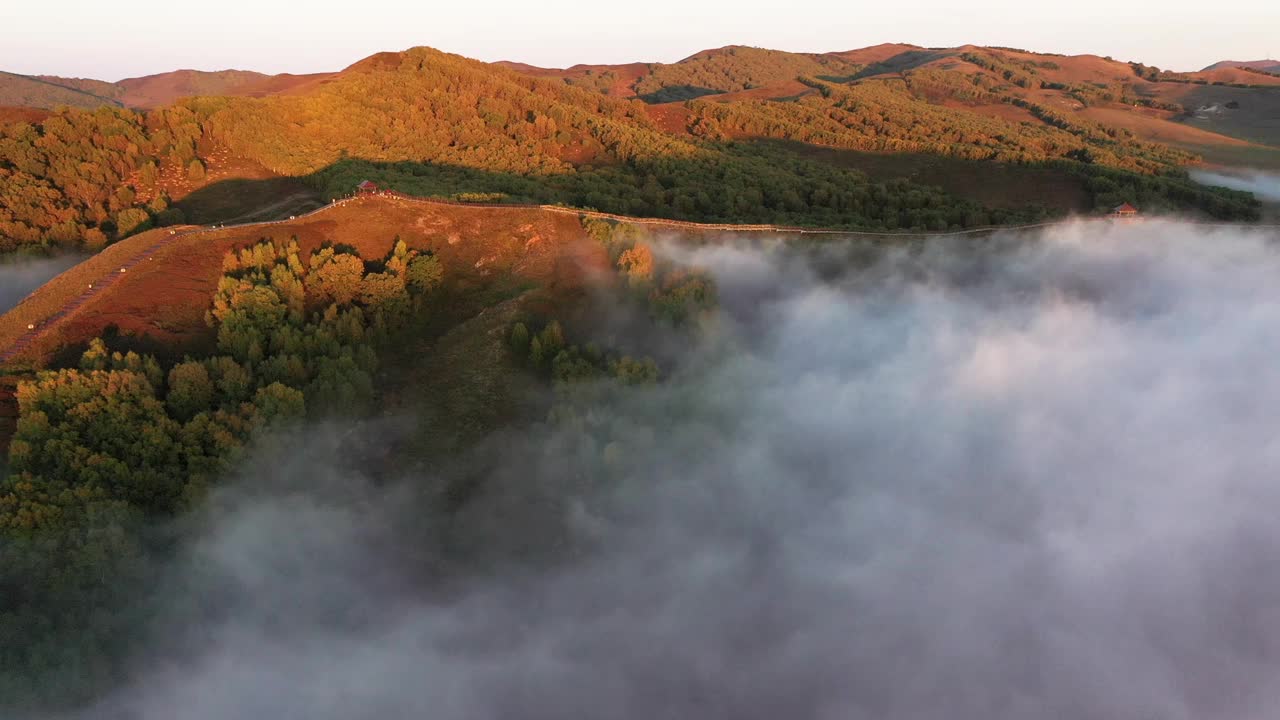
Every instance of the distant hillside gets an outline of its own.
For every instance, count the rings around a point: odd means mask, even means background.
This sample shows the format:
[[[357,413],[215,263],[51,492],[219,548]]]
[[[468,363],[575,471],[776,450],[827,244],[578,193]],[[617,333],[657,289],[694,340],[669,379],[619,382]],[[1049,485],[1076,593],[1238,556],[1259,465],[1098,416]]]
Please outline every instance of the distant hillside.
[[[115,84],[123,90],[122,100],[128,107],[152,107],[170,103],[182,97],[236,94],[237,89],[251,83],[259,82],[269,77],[261,73],[238,70],[228,70],[213,72],[204,72],[192,70],[180,70],[166,73],[122,80]]]
[[[0,106],[15,106],[49,109],[64,106],[91,109],[104,106],[148,108],[169,104],[183,97],[202,96],[260,96],[289,91],[297,87],[326,78],[329,74],[299,75],[284,74],[273,76],[250,71],[230,70],[211,72],[191,70],[178,70],[170,72],[128,79],[113,83],[98,80],[49,76],[28,76],[0,72]]]
[[[720,93],[748,90],[795,79],[800,76],[827,77],[844,76],[851,77],[863,67],[835,56],[798,54],[747,47],[732,46],[701,52],[672,65],[655,64],[651,66],[649,74],[639,80],[635,87],[638,95],[650,102],[664,102]]]
[[[50,109],[61,106],[91,109],[105,105],[118,107],[124,104],[118,98],[124,91],[109,83],[90,80],[58,78],[50,76],[37,77],[14,74],[0,71],[0,105],[8,106]]]
[[[1229,68],[1250,68],[1275,73],[1280,73],[1280,60],[1268,60],[1242,61],[1221,61],[1213,64],[1205,68],[1202,72],[1207,72],[1220,69]]]

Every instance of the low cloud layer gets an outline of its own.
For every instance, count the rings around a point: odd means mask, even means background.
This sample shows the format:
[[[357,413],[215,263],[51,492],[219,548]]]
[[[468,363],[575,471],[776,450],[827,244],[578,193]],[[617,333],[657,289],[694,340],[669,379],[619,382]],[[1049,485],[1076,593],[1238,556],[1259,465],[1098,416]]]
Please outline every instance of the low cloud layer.
[[[1206,171],[1193,170],[1190,174],[1195,181],[1207,185],[1224,187],[1253,193],[1258,199],[1269,202],[1280,202],[1280,174],[1257,171],[1243,171],[1230,174]]]
[[[0,263],[0,313],[6,312],[20,302],[29,294],[55,276],[78,262],[80,257],[68,255],[53,258],[21,259]]]
[[[831,245],[803,252],[738,245],[684,251],[717,274],[726,316],[668,384],[630,396],[621,410],[638,439],[615,463],[621,479],[602,487],[573,474],[572,460],[558,452],[576,439],[547,428],[497,438],[480,453],[493,461],[482,496],[452,521],[408,512],[431,476],[378,488],[324,454],[330,437],[216,502],[174,582],[173,597],[198,597],[211,619],[197,629],[158,626],[133,684],[81,717],[85,720],[443,718],[829,718],[850,719],[1135,718],[1242,720],[1269,717],[1280,704],[1280,482],[1280,371],[1280,256],[1266,235],[1149,221],[1137,225],[1073,224],[1030,238],[969,239],[885,250],[869,245]],[[445,536],[485,563],[459,569],[434,542]]]

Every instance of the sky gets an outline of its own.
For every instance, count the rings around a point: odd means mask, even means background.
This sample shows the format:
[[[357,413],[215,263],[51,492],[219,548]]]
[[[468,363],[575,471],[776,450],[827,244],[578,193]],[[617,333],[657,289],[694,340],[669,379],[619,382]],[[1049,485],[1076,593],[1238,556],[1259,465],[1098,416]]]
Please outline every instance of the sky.
[[[958,13],[955,0],[919,0],[909,3],[808,0],[765,2],[758,0],[653,0],[629,4],[589,0],[492,0],[469,2],[312,0],[304,4],[271,0],[136,0],[125,4],[86,0],[43,2],[0,1],[0,70],[26,74],[46,74],[114,80],[182,68],[206,70],[236,69],[300,73],[338,70],[376,52],[425,45],[487,61],[512,60],[556,68],[580,63],[671,62],[707,48],[736,44],[806,52],[845,50],[887,42],[903,42],[932,47],[966,44],[998,45],[1069,54],[1093,53],[1186,72],[1223,59],[1252,60],[1280,55],[1280,3],[1268,0],[1209,3],[1198,0],[1129,0],[1077,0],[1055,3],[1008,0],[971,3]]]

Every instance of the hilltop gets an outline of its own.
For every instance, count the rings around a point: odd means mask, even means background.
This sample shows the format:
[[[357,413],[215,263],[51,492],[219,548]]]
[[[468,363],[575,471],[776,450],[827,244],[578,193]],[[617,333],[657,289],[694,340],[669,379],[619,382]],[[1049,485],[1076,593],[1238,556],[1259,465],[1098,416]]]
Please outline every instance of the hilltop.
[[[1220,61],[1205,68],[1202,72],[1207,72],[1227,68],[1248,68],[1275,73],[1280,72],[1280,60],[1264,59],[1265,60],[1241,61],[1231,61],[1233,60]]]

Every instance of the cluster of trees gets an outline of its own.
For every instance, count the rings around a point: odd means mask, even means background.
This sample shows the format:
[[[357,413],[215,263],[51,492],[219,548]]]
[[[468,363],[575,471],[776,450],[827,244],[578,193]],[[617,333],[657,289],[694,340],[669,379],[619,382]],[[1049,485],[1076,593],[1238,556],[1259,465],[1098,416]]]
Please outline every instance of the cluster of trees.
[[[650,316],[656,323],[679,328],[714,311],[718,303],[716,288],[711,278],[701,269],[676,264],[655,254],[647,230],[632,224],[597,218],[583,217],[582,222],[587,234],[601,244],[608,253],[615,270],[632,299],[645,303]]]
[[[625,338],[627,343],[641,342],[630,354],[603,350],[598,343],[573,344],[566,340],[566,332],[558,321],[539,322],[530,320],[514,323],[508,336],[513,356],[526,367],[553,383],[552,401],[547,413],[547,422],[563,431],[557,434],[557,452],[582,471],[575,474],[594,483],[608,482],[627,455],[651,451],[656,425],[667,421],[676,408],[664,407],[656,413],[636,412],[638,406],[624,399],[638,387],[653,385],[664,379],[659,363],[644,353],[643,342],[658,347],[678,341],[687,342],[689,333],[697,333],[705,326],[688,322],[696,314],[713,312],[716,294],[713,281],[695,268],[682,266],[655,256],[647,229],[634,225],[584,217],[584,228],[608,251],[619,280],[613,305],[625,313],[629,307],[648,311],[649,319]],[[647,412],[656,408],[640,404]]]
[[[675,64],[651,64],[648,73],[635,82],[634,89],[638,96],[648,102],[659,103],[686,100],[703,95],[746,90],[792,80],[800,76],[834,76],[852,77],[866,67],[827,55],[806,55],[749,47],[734,46],[699,54]]]
[[[1002,102],[1005,85],[990,75],[983,73],[962,74],[929,67],[908,70],[902,74],[903,79],[913,96],[935,103],[939,103],[949,99],[954,99],[969,103],[989,103]],[[829,98],[831,89],[821,83],[812,83]]]
[[[159,179],[163,167],[186,170],[199,162],[196,148],[204,130],[197,114],[185,107],[177,106],[144,114],[105,106],[92,111],[64,109],[36,124],[24,122],[0,124],[0,253],[22,248],[81,247],[95,250],[108,242],[151,227],[182,222],[181,214],[169,205]]]
[[[604,95],[611,95],[620,78],[614,70],[597,71],[593,69],[588,69],[580,76],[571,76],[562,78],[566,84],[591,90]]]
[[[102,340],[93,340],[77,368],[46,371],[18,386],[20,414],[9,457],[9,475],[0,482],[0,651],[0,695],[10,702],[38,688],[55,695],[108,679],[128,622],[101,614],[100,608],[116,606],[123,580],[146,570],[148,545],[136,532],[145,519],[167,516],[191,506],[265,428],[307,416],[358,412],[371,406],[377,346],[443,278],[438,260],[397,242],[388,257],[369,263],[343,246],[326,246],[304,259],[295,243],[262,242],[229,255],[207,318],[218,337],[216,355],[186,359],[165,369],[155,358],[110,351]]]
[[[558,434],[556,452],[566,458],[566,462],[581,470],[574,475],[594,484],[607,481],[611,471],[627,453],[651,448],[646,446],[654,434],[651,424],[618,412],[627,405],[619,400],[637,388],[657,384],[661,378],[659,366],[652,358],[605,352],[594,341],[581,345],[566,343],[560,323],[553,320],[534,333],[527,322],[514,323],[510,332],[511,349],[517,360],[553,384],[552,400],[546,415],[547,422],[563,431]],[[555,352],[548,360],[548,348]],[[563,496],[552,501],[563,501]]]
[[[657,257],[650,244],[648,230],[634,225],[584,216],[581,221],[588,234],[605,248],[620,281],[618,303],[644,306],[657,329],[678,329],[687,328],[694,317],[711,312],[717,307],[714,282],[704,273],[695,268],[685,267]],[[562,324],[556,320],[545,321],[525,320],[514,323],[509,332],[509,343],[514,356],[525,366],[553,380],[558,386],[609,379],[628,385],[651,384],[659,380],[658,364],[651,358],[603,351],[595,341],[580,345],[568,343]]]
[[[1028,61],[1015,60],[986,53],[967,52],[960,55],[961,59],[995,73],[1004,79],[1023,89],[1040,88],[1043,81],[1038,77],[1039,73],[1036,64]]]
[[[1261,203],[1249,193],[1225,188],[1212,188],[1193,182],[1181,173],[1158,175],[1135,174],[1101,166],[1076,163],[1061,163],[1060,167],[1085,179],[1085,188],[1090,194],[1096,210],[1105,211],[1125,202],[1134,204],[1148,212],[1194,209],[1216,218],[1253,221],[1261,217]]]
[[[509,333],[510,347],[516,358],[529,368],[548,377],[558,385],[609,379],[628,385],[652,384],[659,380],[658,366],[652,358],[634,358],[628,355],[605,352],[594,342],[581,345],[571,344],[566,341],[563,328],[557,320],[547,322],[536,332],[530,330],[530,323],[522,321],[514,324]]]

